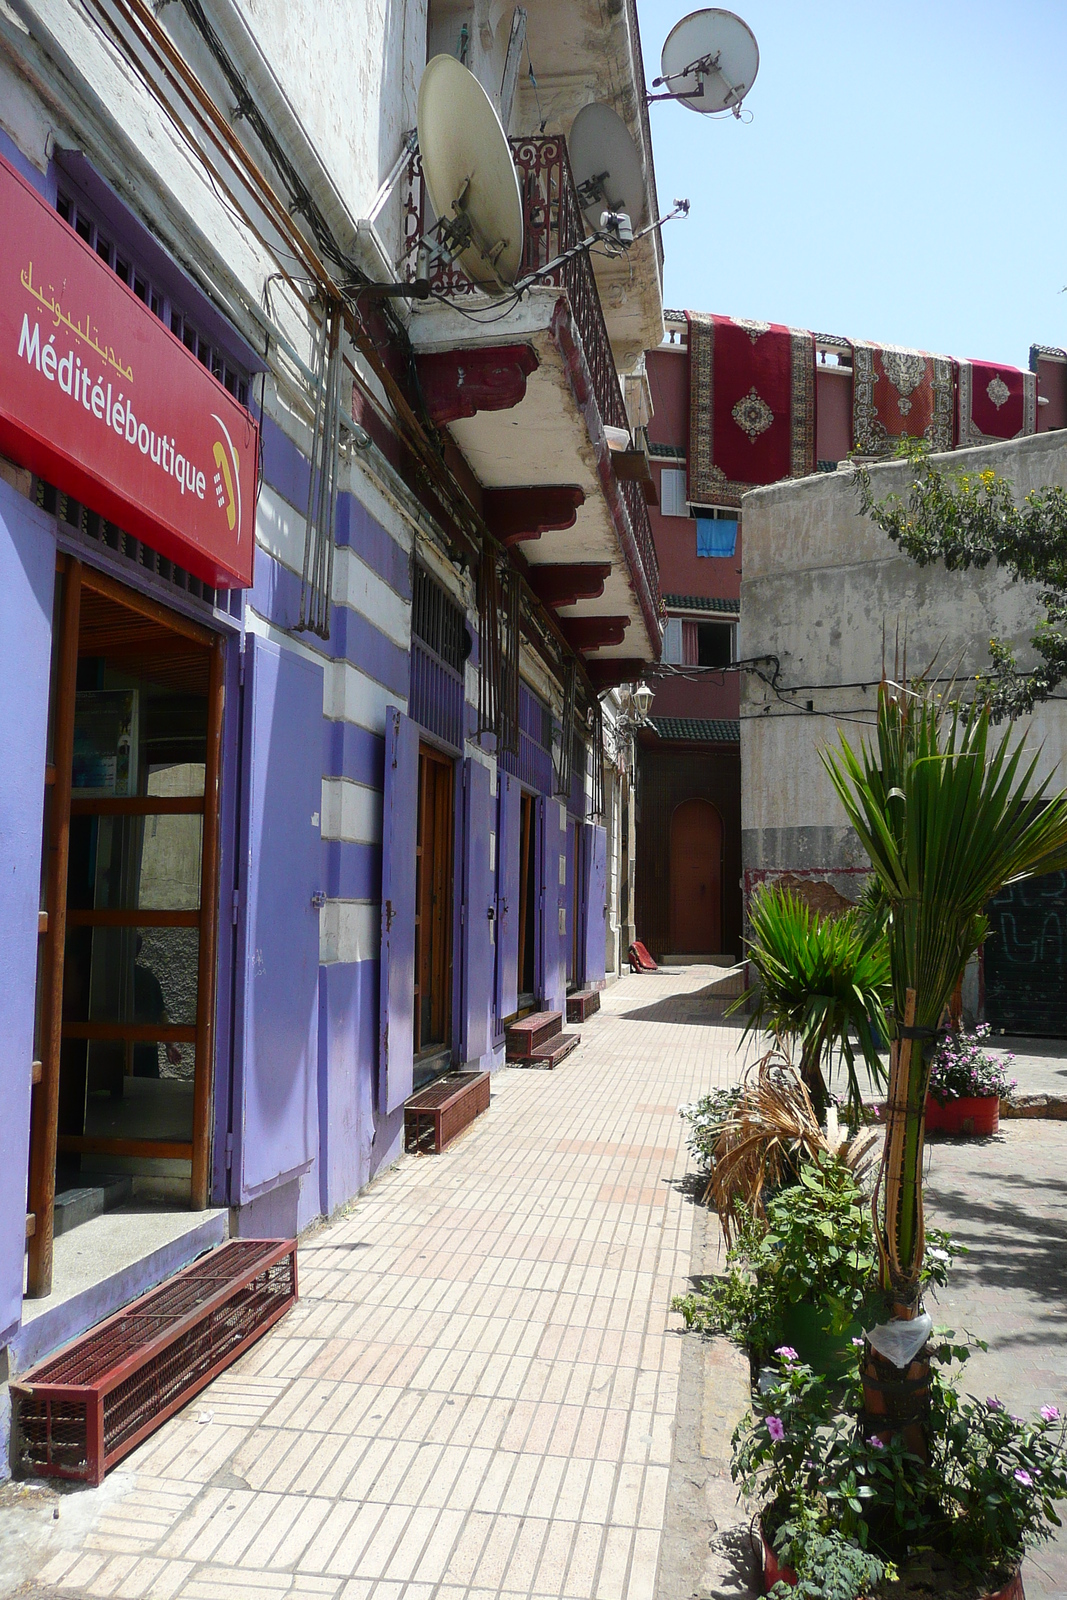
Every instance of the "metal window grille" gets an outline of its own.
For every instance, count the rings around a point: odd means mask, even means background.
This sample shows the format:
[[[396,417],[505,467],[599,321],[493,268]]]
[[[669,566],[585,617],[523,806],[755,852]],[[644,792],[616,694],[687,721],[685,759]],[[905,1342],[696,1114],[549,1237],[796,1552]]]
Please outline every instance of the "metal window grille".
[[[501,649],[500,624],[501,602],[498,567],[495,552],[484,544],[478,570],[477,590],[479,641],[479,691],[477,732],[497,735],[499,730],[499,692],[501,669]]]
[[[503,608],[501,615],[500,686],[498,701],[498,719],[497,738],[498,752],[516,753],[519,745],[519,702],[522,592],[519,572],[509,564],[503,576],[502,587]]]
[[[465,735],[465,663],[470,641],[464,613],[424,569],[416,564],[413,582],[411,670],[409,712],[416,722],[455,749],[462,748]]]
[[[572,767],[574,748],[574,720],[577,678],[576,663],[569,657],[563,663],[562,677],[563,701],[558,757],[555,768],[555,794],[562,796],[570,796]]]
[[[153,284],[147,271],[110,238],[110,232],[81,200],[75,200],[62,190],[58,193],[56,207],[59,214],[118,276],[244,406],[248,403],[248,374],[235,366],[228,356],[203,335],[185,314],[184,309],[171,301],[166,291]]]
[[[590,817],[599,819],[603,817],[605,808],[604,797],[604,741],[602,708],[600,700],[596,699],[592,707],[593,717],[591,755],[592,765],[592,793],[590,803]]]
[[[228,609],[228,591],[215,589],[89,508],[38,477],[34,482],[34,499],[37,506],[142,571],[151,572],[171,586],[211,606],[224,610]]]
[[[470,649],[470,644],[464,612],[422,566],[416,565],[414,569],[412,609],[412,634],[427,645],[444,664],[461,674]]]

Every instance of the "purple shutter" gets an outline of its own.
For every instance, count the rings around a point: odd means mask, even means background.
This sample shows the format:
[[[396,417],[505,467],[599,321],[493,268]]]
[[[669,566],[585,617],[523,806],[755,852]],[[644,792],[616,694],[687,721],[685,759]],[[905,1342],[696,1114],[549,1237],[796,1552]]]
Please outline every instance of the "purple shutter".
[[[493,824],[493,805],[488,768],[469,756],[464,762],[464,877],[463,886],[464,922],[462,997],[463,1001],[463,1031],[461,1047],[464,1063],[476,1063],[491,1050],[493,1037],[491,1009],[494,965],[493,920],[495,913],[494,886],[490,869],[490,836]]]
[[[605,976],[607,910],[606,887],[606,831],[602,826],[583,824],[585,859],[584,970],[582,979],[585,985],[601,982]]]
[[[567,941],[570,937],[569,896],[572,892],[566,864],[567,844],[566,812],[560,801],[545,797],[542,809],[542,891],[541,895],[542,941],[542,997],[546,1009],[563,1011],[566,994],[566,959]]]
[[[518,1003],[518,958],[521,825],[521,790],[517,778],[498,769],[496,909],[496,961],[495,1014],[498,1026],[516,1011]]]
[[[55,584],[55,522],[8,485],[0,481],[0,664],[8,689],[0,699],[0,976],[0,1089],[4,1111],[0,1121],[0,1168],[7,1176],[0,1188],[0,1337],[17,1325],[21,1314],[25,1240],[27,1153],[29,1138],[41,875],[42,819],[48,716],[53,592]]]
[[[319,912],[313,900],[324,884],[320,833],[323,671],[319,665],[256,635],[247,635],[244,746],[247,753],[246,805],[243,819],[237,978],[241,987],[235,1067],[239,1157],[235,1164],[238,1204],[272,1189],[309,1168],[316,1150],[319,945]]]
[[[393,706],[386,710],[382,850],[381,957],[379,1040],[379,1110],[385,1115],[399,1108],[412,1093],[418,782],[418,725]]]

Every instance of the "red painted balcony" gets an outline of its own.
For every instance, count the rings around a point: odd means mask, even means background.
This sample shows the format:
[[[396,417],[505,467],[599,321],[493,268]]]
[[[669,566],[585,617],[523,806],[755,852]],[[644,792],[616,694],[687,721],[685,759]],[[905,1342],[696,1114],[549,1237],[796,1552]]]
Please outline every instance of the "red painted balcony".
[[[576,484],[574,473],[563,466],[554,481],[550,468],[552,449],[544,431],[520,421],[542,455],[530,477],[491,474],[501,464],[499,419],[487,419],[482,435],[468,419],[478,412],[521,408],[545,366],[545,347],[550,334],[558,362],[567,372],[573,400],[569,417],[558,417],[560,435],[569,428],[571,439],[557,452],[561,462],[574,452],[578,430],[586,456],[590,440],[597,457],[597,479],[579,492],[567,522],[548,522],[548,528],[570,528],[565,545],[538,531],[519,533],[529,565],[546,567],[545,590],[567,590],[567,584],[554,585],[547,569],[557,563],[611,561],[612,577],[598,596],[567,597],[560,621],[632,613],[632,623],[621,640],[616,630],[572,629],[576,637],[605,641],[591,646],[602,678],[614,654],[632,677],[635,662],[659,657],[660,596],[658,562],[642,484],[619,476],[612,464],[607,430],[630,430],[590,255],[585,250],[551,268],[522,302],[501,298],[499,317],[478,322],[444,310],[450,302],[462,311],[479,291],[458,265],[437,261],[431,265],[431,293],[441,301],[412,317],[412,337],[439,422],[448,423],[484,486],[502,494],[535,483],[543,495],[551,484]],[[524,247],[520,279],[546,267],[586,237],[564,138],[538,135],[510,141],[524,207]],[[410,165],[405,199],[406,277],[413,279],[418,242],[433,226],[417,154]],[[593,493],[614,528],[613,550],[590,527]],[[455,371],[452,401],[447,394],[450,358]],[[621,604],[619,581],[624,580],[631,606]],[[544,419],[544,397],[529,408]],[[537,357],[528,367],[521,357],[527,348]]]

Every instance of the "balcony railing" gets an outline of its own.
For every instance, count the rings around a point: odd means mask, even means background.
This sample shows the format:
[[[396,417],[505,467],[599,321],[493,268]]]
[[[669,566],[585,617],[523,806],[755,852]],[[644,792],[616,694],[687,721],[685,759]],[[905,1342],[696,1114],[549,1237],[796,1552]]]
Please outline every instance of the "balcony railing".
[[[585,238],[585,227],[563,136],[541,136],[510,140],[519,182],[524,214],[524,246],[520,278],[543,269]],[[539,282],[565,288],[591,377],[595,399],[604,425],[630,429],[589,252],[583,251],[552,269]],[[647,507],[639,483],[621,480],[618,484],[655,605],[660,602],[658,563]],[[417,152],[409,165],[404,204],[405,248],[404,276],[414,280],[418,243],[432,225],[421,177],[421,164]],[[450,298],[476,293],[476,287],[458,265],[436,260],[429,269],[432,293]]]

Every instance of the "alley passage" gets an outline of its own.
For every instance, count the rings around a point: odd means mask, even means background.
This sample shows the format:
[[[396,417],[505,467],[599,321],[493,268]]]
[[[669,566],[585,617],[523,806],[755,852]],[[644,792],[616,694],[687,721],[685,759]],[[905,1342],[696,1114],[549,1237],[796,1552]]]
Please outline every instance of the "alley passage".
[[[581,1600],[652,1600],[664,1518],[681,1341],[667,1307],[689,1272],[693,1210],[680,1185],[689,1164],[677,1105],[735,1077],[739,1026],[717,1022],[722,1006],[708,986],[725,976],[711,968],[689,968],[680,973],[627,978],[605,994],[603,1012],[584,1027],[581,1048],[555,1073],[507,1070],[495,1077],[491,1111],[441,1157],[403,1158],[339,1221],[310,1235],[299,1253],[301,1303],[277,1328],[110,1477],[89,1531],[54,1523],[54,1549],[36,1580],[44,1589],[136,1600],[259,1600],[465,1600],[493,1596],[566,1596]]]

